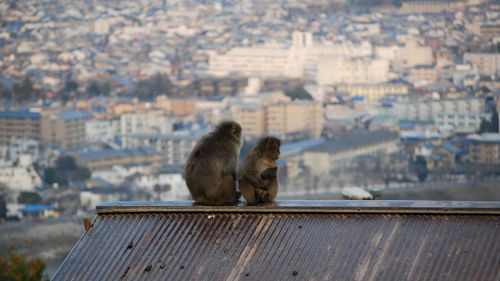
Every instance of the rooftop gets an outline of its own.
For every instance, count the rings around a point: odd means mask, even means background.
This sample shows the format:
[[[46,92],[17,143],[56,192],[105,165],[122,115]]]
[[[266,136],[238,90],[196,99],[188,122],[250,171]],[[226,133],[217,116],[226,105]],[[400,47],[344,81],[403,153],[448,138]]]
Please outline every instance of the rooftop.
[[[242,203],[234,206],[198,206],[188,202],[107,202],[98,206],[93,228],[86,230],[52,280],[333,280],[494,280],[498,274],[500,255],[500,202],[420,201],[284,201],[256,206],[248,206]]]

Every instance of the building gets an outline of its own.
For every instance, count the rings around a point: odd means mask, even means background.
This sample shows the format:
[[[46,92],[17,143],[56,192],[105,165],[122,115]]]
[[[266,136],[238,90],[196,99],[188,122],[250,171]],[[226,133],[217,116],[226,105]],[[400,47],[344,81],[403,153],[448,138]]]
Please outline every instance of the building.
[[[437,114],[445,112],[451,112],[459,114],[476,113],[484,113],[486,109],[484,100],[477,98],[460,98],[458,99],[428,100],[424,101],[398,102],[393,104],[392,113],[397,120],[406,120],[420,122],[435,122]]]
[[[140,111],[125,113],[120,116],[120,134],[164,134],[171,133],[173,129],[173,123],[170,117],[167,116],[164,111],[160,110],[142,110]]]
[[[406,42],[405,46],[400,49],[400,57],[403,64],[407,67],[413,67],[417,65],[431,65],[435,63],[432,49],[428,46],[423,46],[418,43],[416,39],[413,39]]]
[[[281,77],[294,78],[316,79],[316,65],[325,57],[343,56],[344,57],[364,57],[372,55],[372,46],[368,41],[364,41],[359,44],[347,41],[341,43],[333,42],[329,42],[322,44],[315,43],[310,32],[292,32],[292,46],[271,45],[252,47],[243,47],[233,48],[222,54],[216,53],[211,54],[209,60],[209,74],[215,76],[241,76],[265,78],[277,78]]]
[[[289,102],[265,103],[266,105],[261,105],[257,103],[234,105],[232,108],[234,119],[242,125],[244,136],[257,138],[266,135],[272,135],[285,139],[316,138],[320,137],[324,126],[323,108],[321,103],[310,101],[293,101]]]
[[[341,57],[328,57],[324,56],[319,60],[317,70],[317,83],[320,85],[343,84],[369,84],[384,83],[389,80],[389,61],[384,59],[375,59],[364,57],[349,58]]]
[[[478,67],[479,74],[482,76],[489,76],[498,77],[500,74],[500,54],[496,53],[465,53],[463,58],[464,62],[472,63]]]
[[[500,164],[500,134],[488,133],[487,134],[475,135],[470,136],[466,139],[469,141],[469,150],[470,156],[469,158],[472,163],[481,164],[485,164],[496,165]]]
[[[439,73],[438,69],[436,65],[416,65],[414,68],[410,69],[410,79],[416,82],[420,81],[431,82],[437,82],[437,81],[439,77]]]
[[[85,134],[87,142],[109,142],[113,140],[118,135],[120,127],[120,118],[115,118],[113,119],[100,119],[88,120],[85,124]]]
[[[29,155],[33,163],[41,160],[41,149],[40,142],[30,138],[22,137],[20,138],[13,138],[10,143],[8,147],[8,159],[11,161],[17,161],[24,155]]]
[[[460,10],[466,8],[468,3],[467,0],[446,0],[442,1],[424,0],[406,0],[401,3],[401,12],[410,14],[421,13],[440,13],[445,11],[456,10]]]
[[[0,111],[0,145],[8,145],[13,138],[27,138],[37,140],[41,140],[41,121],[42,115],[38,112],[33,112],[25,110],[21,111]]]
[[[84,146],[86,143],[86,122],[92,118],[92,114],[78,111],[65,111],[52,114],[43,115],[41,127],[42,127],[41,134],[42,142],[65,148],[75,148]]]
[[[16,192],[27,191],[34,191],[36,187],[42,185],[42,180],[40,176],[37,172],[32,164],[32,160],[30,155],[22,155],[17,162],[0,163],[0,182],[6,186],[10,189]]]
[[[156,149],[149,147],[140,147],[142,148],[128,149],[117,149],[99,150],[84,149],[80,151],[71,153],[75,158],[79,166],[86,167],[92,171],[112,169],[111,168],[116,165],[126,165],[133,164],[150,163],[158,168],[161,166],[161,158]]]
[[[481,123],[483,119],[487,120],[491,119],[492,114],[488,112],[482,112],[478,113],[474,112],[459,113],[455,112],[440,112],[435,115],[435,124],[441,126],[449,126],[453,127],[455,132],[462,133],[474,133],[479,131]]]
[[[400,139],[399,134],[395,132],[383,130],[378,130],[361,134],[327,140],[325,142],[309,148],[304,151],[303,156],[304,166],[310,170],[311,174],[316,175],[325,175],[337,170],[343,170],[351,168],[351,163],[354,158],[361,155],[372,155],[389,153],[396,150],[396,146]]]
[[[135,149],[147,146],[152,147],[157,151],[157,155],[161,161],[163,165],[181,166],[185,164],[189,155],[189,154],[194,147],[197,141],[206,131],[202,130],[192,134],[126,134],[121,137],[123,147],[129,149]]]
[[[384,83],[380,84],[354,85],[333,85],[324,89],[327,91],[332,93],[347,94],[352,97],[364,97],[366,101],[377,101],[383,98],[387,95],[405,95],[409,93],[409,86],[405,84],[399,83]]]

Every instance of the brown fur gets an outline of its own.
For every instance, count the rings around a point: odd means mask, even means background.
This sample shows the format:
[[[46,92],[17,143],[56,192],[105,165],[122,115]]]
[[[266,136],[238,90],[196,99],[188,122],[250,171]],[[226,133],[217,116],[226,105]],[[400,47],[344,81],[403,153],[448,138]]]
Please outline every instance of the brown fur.
[[[276,197],[279,189],[278,172],[278,166],[276,161],[279,157],[280,153],[279,149],[281,144],[280,140],[274,137],[269,136],[260,139],[258,143],[245,159],[239,170],[239,185],[241,193],[249,204],[263,203],[273,201]]]
[[[185,177],[187,186],[192,196],[196,203],[208,205],[224,205],[231,204],[238,201],[240,195],[236,191],[237,166],[241,144],[241,127],[236,121],[223,121],[215,127],[213,131],[200,139],[191,152],[188,158],[185,168]]]

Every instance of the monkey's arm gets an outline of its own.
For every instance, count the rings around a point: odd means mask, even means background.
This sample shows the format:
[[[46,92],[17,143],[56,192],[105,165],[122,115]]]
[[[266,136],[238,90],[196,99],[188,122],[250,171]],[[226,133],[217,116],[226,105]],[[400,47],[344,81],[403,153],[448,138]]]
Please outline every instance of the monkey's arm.
[[[261,177],[263,179],[272,179],[277,177],[277,172],[278,168],[276,167],[272,168],[269,168],[262,172]]]
[[[256,170],[254,169],[249,169],[245,171],[243,178],[247,181],[253,186],[260,189],[267,190],[267,187],[265,183],[260,179]]]

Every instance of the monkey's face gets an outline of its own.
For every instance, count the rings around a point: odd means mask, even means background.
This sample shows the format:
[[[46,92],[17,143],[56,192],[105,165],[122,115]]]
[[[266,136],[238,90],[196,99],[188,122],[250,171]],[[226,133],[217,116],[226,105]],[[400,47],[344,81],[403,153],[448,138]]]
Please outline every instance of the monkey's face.
[[[267,137],[264,139],[265,145],[265,153],[267,156],[273,160],[275,160],[279,159],[280,155],[280,147],[281,143],[280,140],[274,137]]]

